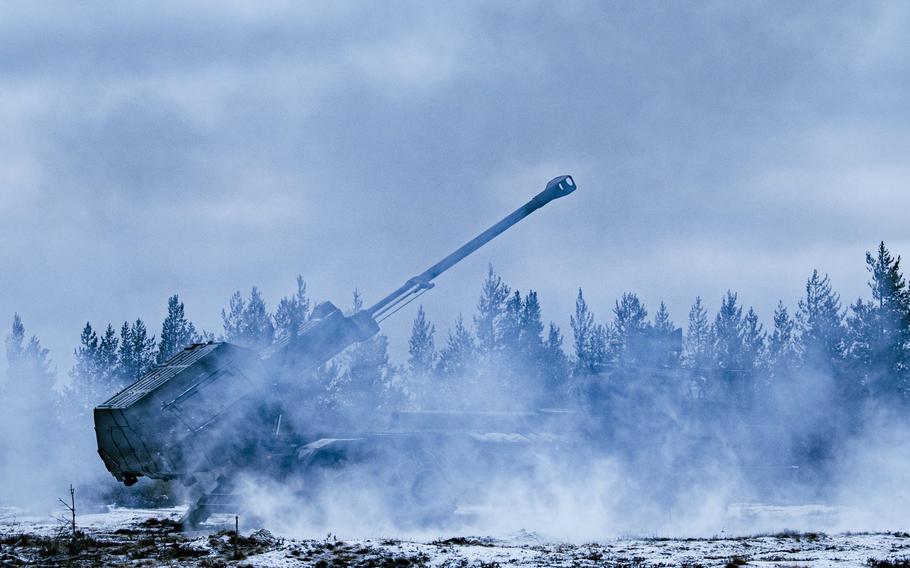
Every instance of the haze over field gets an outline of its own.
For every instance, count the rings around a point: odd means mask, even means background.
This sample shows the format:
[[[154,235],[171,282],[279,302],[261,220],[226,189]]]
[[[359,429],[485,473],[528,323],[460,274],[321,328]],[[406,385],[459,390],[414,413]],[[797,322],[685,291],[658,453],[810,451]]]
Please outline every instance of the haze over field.
[[[731,4],[713,1],[692,5],[654,3],[388,4],[170,3],[151,13],[143,4],[6,4],[0,10],[0,198],[3,223],[0,316],[19,312],[65,370],[83,322],[161,321],[169,294],[179,293],[196,325],[219,333],[219,313],[234,290],[260,286],[271,309],[302,273],[313,296],[345,305],[355,285],[370,303],[526,199],[556,174],[573,173],[582,190],[469,259],[423,299],[429,316],[443,328],[474,304],[477,283],[489,261],[518,289],[538,289],[547,318],[566,328],[578,285],[584,287],[594,311],[605,315],[621,292],[635,289],[650,307],[665,299],[675,320],[682,321],[696,293],[714,310],[729,287],[767,321],[779,297],[792,307],[811,268],[827,272],[848,302],[866,291],[861,255],[883,239],[897,252],[910,250],[906,223],[910,110],[907,106],[910,8],[901,2]],[[413,310],[386,322],[393,356],[402,360]]]
[[[870,566],[907,566],[910,543],[910,295],[905,254],[910,254],[910,106],[910,2],[271,2],[230,2],[81,4],[0,4],[0,533],[0,566],[28,563],[124,565],[140,560],[206,565],[247,558],[254,565],[320,561],[460,564],[731,566],[757,562],[866,562]],[[543,207],[447,271],[410,279],[539,193],[552,178]],[[368,306],[406,283],[374,312]],[[64,510],[70,525],[48,519]]]

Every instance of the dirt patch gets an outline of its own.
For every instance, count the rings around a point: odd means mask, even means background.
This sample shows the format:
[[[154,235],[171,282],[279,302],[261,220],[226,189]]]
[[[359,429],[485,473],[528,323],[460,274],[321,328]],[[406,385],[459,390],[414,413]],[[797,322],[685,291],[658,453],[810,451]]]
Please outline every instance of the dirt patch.
[[[490,547],[495,546],[494,540],[489,538],[473,537],[461,537],[454,537],[442,540],[433,540],[430,544],[437,546],[479,546]]]

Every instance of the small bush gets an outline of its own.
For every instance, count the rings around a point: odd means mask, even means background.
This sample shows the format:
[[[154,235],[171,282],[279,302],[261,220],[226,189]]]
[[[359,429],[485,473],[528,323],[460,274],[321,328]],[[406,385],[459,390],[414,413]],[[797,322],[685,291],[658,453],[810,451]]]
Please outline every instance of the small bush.
[[[172,559],[184,559],[199,558],[208,555],[208,551],[189,547],[179,543],[175,543],[166,549],[163,555],[165,558]]]
[[[866,564],[871,568],[910,568],[910,558],[906,557],[905,558],[893,559],[883,559],[883,560],[871,558],[868,559]]]
[[[140,527],[151,530],[157,530],[168,533],[177,532],[181,532],[182,528],[180,523],[177,521],[169,519],[149,518],[139,524]]]

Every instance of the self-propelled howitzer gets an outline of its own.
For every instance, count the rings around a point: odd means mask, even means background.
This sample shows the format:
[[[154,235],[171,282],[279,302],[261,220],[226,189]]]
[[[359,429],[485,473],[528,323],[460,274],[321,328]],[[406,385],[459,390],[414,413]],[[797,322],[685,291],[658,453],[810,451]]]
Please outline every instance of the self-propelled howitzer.
[[[276,412],[272,404],[279,375],[292,374],[298,376],[323,364],[352,344],[368,339],[379,331],[379,323],[433,286],[433,280],[464,258],[536,210],[553,200],[573,192],[577,187],[570,176],[560,176],[550,181],[542,192],[464,245],[371,306],[347,315],[329,302],[320,303],[296,334],[259,353],[225,342],[212,342],[188,347],[97,407],[94,414],[98,451],[107,468],[120,481],[131,486],[141,475],[159,479],[192,478],[194,474],[232,465],[250,467],[250,448],[260,445],[260,440],[275,428]]]

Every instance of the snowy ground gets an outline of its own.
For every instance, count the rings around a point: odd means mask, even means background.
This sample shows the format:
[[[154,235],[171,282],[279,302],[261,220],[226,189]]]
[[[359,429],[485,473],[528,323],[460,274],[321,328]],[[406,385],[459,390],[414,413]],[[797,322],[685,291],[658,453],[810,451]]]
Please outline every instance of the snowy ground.
[[[835,534],[787,532],[769,535],[691,539],[655,538],[624,538],[584,544],[570,544],[525,531],[505,537],[444,536],[423,540],[375,539],[343,541],[331,536],[318,540],[283,539],[264,530],[242,532],[239,539],[232,532],[213,526],[210,531],[191,534],[180,533],[177,523],[183,508],[164,509],[112,509],[107,513],[83,515],[76,519],[80,534],[74,541],[68,527],[56,518],[24,516],[11,509],[0,511],[0,567],[28,565],[47,566],[350,566],[545,566],[688,566],[910,566],[910,536],[906,533],[857,533]],[[892,562],[878,564],[869,560]]]

